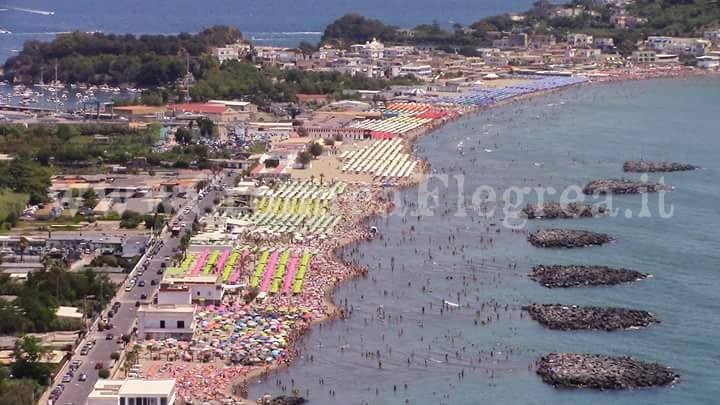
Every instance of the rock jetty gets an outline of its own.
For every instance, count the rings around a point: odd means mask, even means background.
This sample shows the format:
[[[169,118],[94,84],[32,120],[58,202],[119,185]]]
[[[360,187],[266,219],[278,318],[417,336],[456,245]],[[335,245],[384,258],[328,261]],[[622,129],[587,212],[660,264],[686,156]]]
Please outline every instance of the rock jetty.
[[[648,277],[648,274],[622,268],[612,268],[604,266],[580,265],[538,265],[533,267],[530,278],[549,288],[561,288],[595,286],[606,286],[637,281]]]
[[[663,386],[673,383],[679,376],[671,369],[660,364],[640,361],[629,357],[614,357],[595,354],[551,353],[539,359],[537,373],[545,383],[550,384],[557,388],[627,389]]]
[[[560,229],[545,229],[529,234],[527,239],[534,247],[553,248],[561,247],[568,248],[582,247],[596,245],[602,245],[611,241],[611,238],[606,234],[580,230]]]
[[[572,203],[564,204],[557,202],[545,203],[541,205],[529,204],[522,210],[528,219],[554,219],[559,218],[564,219],[571,218],[594,217],[603,216],[606,212],[606,207],[598,204],[596,205]]]
[[[649,193],[663,191],[668,191],[673,188],[664,184],[652,182],[646,182],[634,181],[623,179],[601,179],[592,181],[585,186],[582,192],[587,195],[593,195],[595,192],[602,195],[607,194],[638,194],[642,192],[647,192]]]
[[[261,403],[265,405],[301,405],[307,403],[307,401],[305,398],[297,396],[279,396],[271,399],[261,400]]]
[[[693,165],[674,162],[660,161],[632,160],[624,162],[623,169],[626,172],[666,172],[687,171],[699,169],[698,167]]]
[[[533,304],[522,308],[529,313],[532,318],[547,328],[555,330],[597,330],[612,331],[622,329],[645,327],[659,322],[654,315],[646,311],[614,307],[570,306],[555,304]]]

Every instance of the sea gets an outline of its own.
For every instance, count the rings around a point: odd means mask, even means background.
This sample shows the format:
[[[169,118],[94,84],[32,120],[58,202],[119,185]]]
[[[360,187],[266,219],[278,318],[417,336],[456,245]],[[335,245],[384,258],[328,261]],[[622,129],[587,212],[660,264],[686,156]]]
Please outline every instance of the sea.
[[[31,39],[50,40],[58,34],[72,31],[147,34],[173,34],[181,32],[196,32],[213,25],[228,25],[238,27],[253,43],[261,45],[296,46],[300,41],[318,42],[325,27],[334,20],[349,12],[356,12],[401,27],[409,27],[436,22],[450,28],[454,23],[469,24],[486,16],[525,10],[532,4],[532,0],[420,0],[416,1],[390,0],[339,1],[333,0],[204,0],[123,0],[107,1],[85,0],[0,0],[0,41],[0,62],[21,50],[24,42]]]
[[[437,178],[426,187],[439,196],[429,201],[426,216],[396,214],[373,221],[381,237],[345,249],[343,256],[370,268],[368,277],[348,282],[335,291],[334,302],[353,309],[352,318],[328,323],[310,333],[300,346],[303,356],[287,370],[257,381],[250,388],[251,398],[297,390],[314,404],[715,404],[720,393],[718,361],[720,350],[720,305],[717,292],[720,285],[720,228],[717,179],[720,173],[717,107],[720,103],[720,77],[708,78],[669,79],[580,86],[493,109],[456,121],[419,140],[415,152],[430,161],[434,175],[450,175],[447,187]],[[599,178],[641,178],[621,171],[624,160],[641,158],[687,162],[701,166],[701,170],[651,175],[650,180],[661,179],[676,188],[659,201],[659,195],[648,195],[649,217],[642,217],[641,195],[615,197],[611,202],[620,214],[614,217],[530,222],[520,231],[503,226],[514,210],[485,219],[473,211],[472,193],[481,186],[495,190],[499,198],[510,187],[553,187],[560,191]],[[633,357],[670,366],[681,376],[675,386],[618,392],[556,389],[543,383],[535,373],[535,360],[549,352],[582,352]],[[645,329],[608,332],[568,332],[547,330],[523,314],[520,307],[532,303],[629,307],[653,312],[662,322]],[[629,268],[654,275],[647,280],[612,287],[548,289],[530,280],[527,275],[536,264],[597,264]],[[609,233],[616,242],[600,247],[555,250],[533,248],[526,240],[527,232],[549,227],[564,227]],[[414,186],[397,195],[398,209],[411,209],[426,195]],[[464,175],[462,199],[454,175]],[[463,201],[468,216],[458,215],[458,201]]]

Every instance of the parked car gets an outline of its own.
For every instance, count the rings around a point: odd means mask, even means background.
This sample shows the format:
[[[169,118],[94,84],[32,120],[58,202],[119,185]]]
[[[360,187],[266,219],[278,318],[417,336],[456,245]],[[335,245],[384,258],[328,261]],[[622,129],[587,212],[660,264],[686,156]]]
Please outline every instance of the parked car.
[[[145,287],[145,281],[143,280],[141,280],[138,284],[139,287]]]
[[[112,340],[114,336],[111,334],[106,334],[106,340]]]
[[[82,382],[87,380],[87,374],[83,373],[81,373],[78,378],[78,381]]]

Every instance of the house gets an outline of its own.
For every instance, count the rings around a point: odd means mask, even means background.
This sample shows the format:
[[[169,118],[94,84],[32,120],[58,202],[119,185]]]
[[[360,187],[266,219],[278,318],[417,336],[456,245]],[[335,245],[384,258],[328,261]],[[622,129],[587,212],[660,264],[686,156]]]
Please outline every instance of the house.
[[[222,63],[229,60],[238,60],[240,55],[238,48],[234,47],[218,47],[212,49],[212,55]]]
[[[533,49],[544,49],[556,45],[556,40],[555,36],[551,34],[543,35],[538,34],[536,35],[532,35],[529,39],[529,47]]]
[[[174,405],[176,400],[176,383],[175,379],[165,380],[156,380],[134,379],[119,380],[99,379],[95,384],[87,399],[86,405]]]
[[[148,305],[141,305],[137,311],[138,319],[138,336],[142,339],[161,339],[172,338],[180,340],[188,340],[192,339],[194,328],[195,306],[191,304],[152,304]]]

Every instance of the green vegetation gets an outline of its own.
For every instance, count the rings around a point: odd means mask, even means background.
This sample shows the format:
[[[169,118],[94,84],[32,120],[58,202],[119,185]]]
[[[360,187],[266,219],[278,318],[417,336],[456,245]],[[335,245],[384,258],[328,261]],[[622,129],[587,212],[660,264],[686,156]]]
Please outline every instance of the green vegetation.
[[[12,160],[8,163],[0,163],[0,189],[6,189],[11,190],[15,193],[25,194],[29,196],[29,203],[34,204],[44,202],[47,198],[47,190],[51,184],[50,177],[51,171],[35,162],[25,157],[21,157]],[[10,205],[19,203],[20,197],[8,196]],[[7,218],[8,213],[5,217],[6,222]]]
[[[20,388],[25,402],[18,403],[33,403],[27,400],[27,395],[32,396],[34,390],[38,388],[37,384],[46,385],[49,381],[53,368],[45,362],[50,354],[50,350],[42,346],[39,338],[32,336],[24,336],[15,342],[14,352],[13,350],[14,361],[11,368],[13,379],[20,379],[20,381],[27,381],[31,383],[32,387],[26,383],[23,387],[14,387],[15,389]]]
[[[11,303],[0,300],[0,331],[4,334],[18,334],[30,332],[45,332],[55,330],[76,330],[80,328],[78,321],[64,320],[59,320],[54,313],[60,304],[85,308],[86,298],[90,296],[96,297],[89,302],[93,305],[85,309],[90,313],[98,312],[114,294],[116,287],[105,275],[99,275],[89,269],[81,272],[67,272],[67,263],[56,259],[51,259],[46,262],[44,271],[30,273],[25,283],[19,283],[13,280],[7,275],[0,275],[0,295],[14,295],[18,298]]]
[[[122,213],[121,218],[120,227],[128,229],[135,229],[144,219],[142,215],[133,211],[127,210]]]
[[[203,145],[181,145],[165,152],[154,152],[153,147],[160,139],[160,126],[152,125],[144,129],[133,129],[123,126],[87,124],[69,125],[64,124],[55,126],[37,125],[26,128],[20,125],[0,125],[0,152],[25,157],[12,162],[8,165],[0,163],[0,188],[4,187],[17,192],[30,194],[30,203],[44,202],[51,172],[47,166],[54,166],[75,168],[79,166],[95,167],[102,164],[126,164],[138,157],[146,157],[149,165],[154,166],[169,165],[179,167],[189,167],[189,162],[207,159],[207,147]],[[78,195],[83,197],[85,207],[93,207],[92,202],[97,203],[97,196],[91,193],[86,196],[78,190]],[[109,143],[95,141],[95,135],[103,135],[109,137]],[[206,131],[209,125],[203,124]]]
[[[5,229],[9,229],[14,226],[26,205],[29,200],[29,195],[22,193],[16,193],[4,188],[0,190],[0,230]]]
[[[186,56],[190,56],[192,74],[199,75],[214,62],[205,56],[211,47],[235,42],[242,39],[242,34],[236,29],[227,27],[215,26],[194,35],[184,33],[177,35],[145,35],[139,36],[96,33],[92,34],[77,32],[59,35],[52,42],[28,41],[18,55],[7,59],[4,68],[7,79],[22,82],[27,84],[37,82],[43,72],[48,80],[57,60],[59,81],[66,83],[111,84],[134,84],[140,86],[156,86],[174,82],[186,73]]]
[[[459,25],[453,26],[453,30],[446,30],[436,23],[420,25],[409,31],[404,31],[357,14],[347,14],[327,26],[322,38],[322,43],[343,46],[364,42],[375,38],[387,43],[414,44],[432,44],[445,49],[473,55],[476,48],[490,45],[493,36],[500,32],[525,32],[529,34],[552,34],[560,38],[570,32],[581,32],[602,36],[612,37],[622,53],[628,53],[635,49],[635,43],[649,35],[701,36],[703,28],[717,26],[720,22],[720,3],[716,0],[638,0],[628,7],[627,14],[647,19],[647,23],[629,29],[617,28],[611,23],[611,17],[615,11],[613,7],[588,0],[576,0],[564,5],[554,4],[546,0],[535,1],[531,10],[521,14],[521,18],[512,18],[508,15],[486,17],[465,28]],[[557,17],[554,12],[559,8],[582,6],[586,12],[574,17]]]
[[[271,102],[279,102],[294,101],[297,93],[331,94],[338,98],[343,98],[342,90],[349,89],[372,90],[380,90],[394,84],[414,84],[415,80],[408,78],[395,79],[391,81],[367,78],[361,75],[352,76],[335,72],[319,72],[295,70],[285,70],[270,68],[258,69],[255,65],[244,62],[233,61],[225,63],[220,67],[209,70],[191,89],[190,94],[194,100],[203,101],[211,99],[225,99],[244,98],[259,105],[266,105]]]
[[[33,380],[26,378],[22,379],[16,378],[10,378],[10,368],[2,368],[0,371],[0,405],[35,405],[34,398],[39,398],[42,392],[39,384]]]
[[[104,254],[94,258],[90,263],[89,267],[121,267],[127,271],[129,271],[133,268],[136,263],[138,259],[137,258],[131,259],[127,259],[119,256],[108,254]]]

